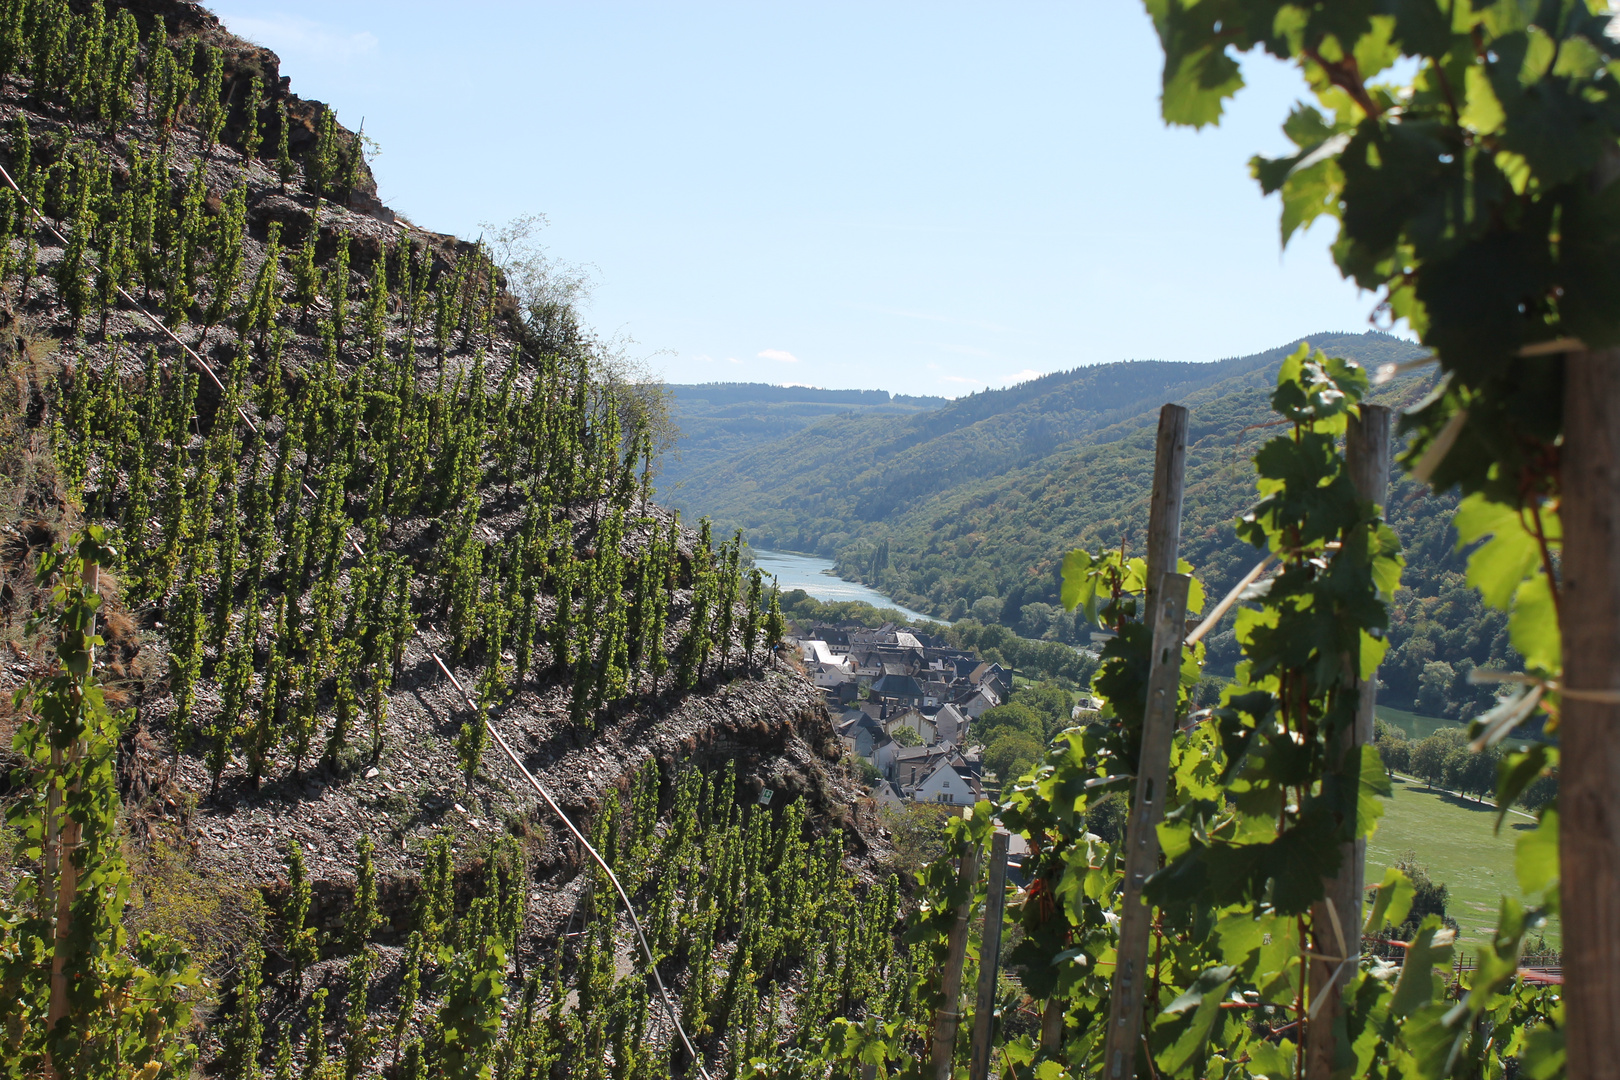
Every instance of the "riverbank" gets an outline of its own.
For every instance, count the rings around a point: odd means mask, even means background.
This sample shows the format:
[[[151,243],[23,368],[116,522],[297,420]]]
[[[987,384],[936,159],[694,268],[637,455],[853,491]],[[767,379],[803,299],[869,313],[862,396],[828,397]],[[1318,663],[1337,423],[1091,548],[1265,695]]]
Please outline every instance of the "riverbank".
[[[945,625],[945,621],[902,606],[884,594],[861,583],[844,580],[836,575],[832,561],[811,555],[754,549],[753,554],[756,566],[765,574],[776,579],[784,593],[800,588],[813,598],[828,603],[857,602],[869,604],[876,608],[896,611],[907,619],[928,621]]]

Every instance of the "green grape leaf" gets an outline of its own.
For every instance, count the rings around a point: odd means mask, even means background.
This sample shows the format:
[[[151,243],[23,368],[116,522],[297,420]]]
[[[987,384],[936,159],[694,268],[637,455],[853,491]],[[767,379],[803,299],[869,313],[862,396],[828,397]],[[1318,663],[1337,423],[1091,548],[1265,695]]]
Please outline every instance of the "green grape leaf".
[[[1182,662],[1179,670],[1178,683],[1182,692],[1180,696],[1182,703],[1186,701],[1187,693],[1198,686],[1203,676],[1204,643],[1201,641],[1192,647],[1183,649]]]
[[[1520,1057],[1522,1073],[1528,1080],[1554,1080],[1565,1075],[1566,1056],[1564,1031],[1561,1024],[1556,1027],[1543,1024],[1532,1029],[1526,1039],[1524,1051]]]
[[[1548,905],[1556,909],[1560,875],[1558,836],[1559,828],[1559,817],[1556,809],[1546,809],[1536,828],[1520,835],[1515,844],[1515,869],[1521,890],[1529,898],[1543,897]]]
[[[1398,60],[1401,54],[1400,46],[1394,39],[1396,19],[1388,15],[1377,15],[1369,19],[1370,29],[1356,38],[1353,53],[1359,73],[1365,81],[1386,70]]]
[[[1135,557],[1127,561],[1121,587],[1123,592],[1134,593],[1140,593],[1146,590],[1147,567],[1145,558]]]
[[[1199,127],[1218,123],[1223,111],[1224,99],[1235,94],[1244,84],[1238,62],[1226,54],[1224,42],[1216,41],[1182,54],[1173,69],[1167,57],[1161,100],[1161,114],[1168,123]]]
[[[1523,791],[1551,765],[1556,763],[1558,751],[1544,744],[1537,744],[1518,751],[1511,751],[1505,754],[1499,763],[1496,799],[1498,810],[1495,827],[1499,831],[1514,802]]]
[[[1178,559],[1176,573],[1191,575],[1186,606],[1186,612],[1191,615],[1197,615],[1202,613],[1206,597],[1204,586],[1197,576],[1193,576],[1193,566],[1185,559]]]
[[[1237,969],[1230,965],[1220,965],[1204,970],[1189,988],[1176,997],[1154,1022],[1155,1043],[1164,1048],[1155,1056],[1160,1069],[1172,1075],[1179,1074],[1202,1055],[1220,1010],[1225,991]]]
[[[1523,656],[1527,669],[1555,672],[1561,668],[1561,640],[1556,609],[1547,575],[1539,570],[1522,582],[1515,593],[1513,607],[1509,617],[1509,636],[1511,644]]]
[[[1393,597],[1400,585],[1400,581],[1405,562],[1399,538],[1388,524],[1380,520],[1372,536],[1368,548],[1371,556],[1371,571],[1375,588],[1386,601]]]
[[[1062,566],[1062,584],[1061,600],[1066,610],[1073,612],[1077,607],[1085,607],[1088,620],[1094,622],[1095,579],[1090,572],[1093,566],[1093,560],[1090,553],[1082,549],[1073,549],[1065,555]]]
[[[1314,151],[1324,142],[1338,134],[1342,134],[1341,125],[1330,121],[1318,108],[1302,102],[1296,102],[1282,126],[1284,132],[1295,145],[1306,151]]]
[[[1396,1017],[1409,1017],[1433,1000],[1436,987],[1435,966],[1448,967],[1453,956],[1455,931],[1442,927],[1439,916],[1431,914],[1425,917],[1409,946],[1395,990],[1392,1009]]]
[[[1458,532],[1458,550],[1489,537],[1468,559],[1466,577],[1467,583],[1480,590],[1485,603],[1502,610],[1508,610],[1515,590],[1540,561],[1540,552],[1534,536],[1525,528],[1519,511],[1510,506],[1487,499],[1483,493],[1474,493],[1463,500],[1453,518],[1453,524]]]
[[[1213,931],[1220,953],[1237,964],[1241,968],[1245,968],[1249,960],[1256,956],[1266,939],[1271,922],[1266,917],[1257,917],[1246,909],[1227,913],[1218,920]],[[1246,976],[1252,978],[1253,971],[1245,971]]]
[[[1229,965],[1222,965],[1209,968],[1200,974],[1193,985],[1176,997],[1163,1012],[1169,1015],[1178,1015],[1201,1005],[1213,995],[1216,1001],[1220,1000],[1222,990],[1235,973],[1236,967]]]
[[[1555,41],[1538,27],[1528,27],[1524,40],[1528,46],[1523,52],[1523,61],[1518,75],[1521,85],[1529,86],[1541,80],[1550,70],[1557,54],[1559,43]]]
[[[1553,76],[1565,78],[1586,79],[1596,74],[1604,65],[1605,59],[1602,52],[1586,37],[1577,35],[1565,38],[1558,44],[1558,55],[1552,70]]]
[[[1415,896],[1415,889],[1406,874],[1397,867],[1388,867],[1382,881],[1377,887],[1376,897],[1363,928],[1363,933],[1369,935],[1378,934],[1386,925],[1397,926],[1404,922]]]
[[[1514,898],[1506,896],[1501,898],[1497,923],[1490,944],[1477,950],[1478,959],[1469,999],[1472,1005],[1482,1006],[1511,982],[1517,973],[1521,943],[1528,928],[1540,922],[1539,916],[1533,913],[1528,917],[1522,904]]]
[[[1172,750],[1172,773],[1174,788],[1178,798],[1190,800],[1217,800],[1220,794],[1216,748],[1217,734],[1210,725],[1199,724],[1191,730],[1185,740],[1178,739]]]
[[[1460,116],[1462,124],[1483,135],[1493,134],[1500,129],[1506,119],[1506,114],[1491,84],[1489,71],[1483,67],[1474,65],[1467,68],[1465,80],[1465,104]]]
[[[1001,1048],[1003,1059],[1007,1065],[1022,1066],[1027,1065],[1034,1060],[1036,1049],[1032,1041],[1027,1036],[1007,1041]]]
[[[1296,930],[1292,920],[1271,914],[1256,914],[1246,909],[1226,914],[1217,922],[1214,930],[1219,952],[1224,958],[1235,962],[1245,982],[1253,984],[1265,1000],[1280,1004],[1291,1001],[1296,982],[1291,974],[1297,970],[1298,947]]]
[[[1338,357],[1327,357],[1319,351],[1317,355],[1317,361],[1332,381],[1338,392],[1343,395],[1344,406],[1358,403],[1365,397],[1370,387],[1370,379],[1365,368],[1357,362]]]
[[[1464,34],[1475,23],[1472,10],[1440,5],[1428,0],[1396,0],[1386,8],[1393,13],[1397,23],[1395,33],[1408,55],[1439,59],[1454,47],[1454,35]]]
[[[1262,608],[1241,607],[1237,609],[1233,627],[1235,636],[1241,644],[1248,645],[1254,640],[1254,635],[1257,630],[1276,628],[1279,616],[1276,608],[1269,606]]]
[[[1293,1041],[1283,1039],[1275,1043],[1261,1039],[1250,1043],[1247,1048],[1250,1059],[1246,1071],[1250,1076],[1263,1077],[1267,1080],[1290,1080],[1295,1075],[1297,1048]]]
[[[1167,862],[1173,861],[1191,849],[1193,838],[1192,826],[1189,819],[1172,816],[1161,821],[1156,825],[1155,829],[1162,853]]]
[[[1376,637],[1362,629],[1359,633],[1360,646],[1358,660],[1359,676],[1365,681],[1370,681],[1391,645],[1388,638],[1381,636]]]
[[[1360,759],[1358,795],[1356,805],[1356,834],[1357,838],[1371,836],[1376,830],[1379,821],[1385,813],[1385,802],[1392,794],[1392,785],[1378,749],[1372,746],[1355,747]]]
[[[1400,1039],[1415,1060],[1415,1067],[1409,1066],[1409,1075],[1438,1078],[1450,1074],[1446,1064],[1455,1058],[1467,1039],[1470,1028],[1467,1024],[1452,1025],[1447,1022],[1454,1008],[1446,1001],[1425,1001],[1404,1015],[1397,1007],[1396,1014],[1406,1016],[1400,1030]],[[1414,962],[1410,955],[1402,972],[1402,985]],[[1398,1002],[1400,995],[1399,984],[1395,995]],[[1432,972],[1430,965],[1424,963],[1425,970]]]

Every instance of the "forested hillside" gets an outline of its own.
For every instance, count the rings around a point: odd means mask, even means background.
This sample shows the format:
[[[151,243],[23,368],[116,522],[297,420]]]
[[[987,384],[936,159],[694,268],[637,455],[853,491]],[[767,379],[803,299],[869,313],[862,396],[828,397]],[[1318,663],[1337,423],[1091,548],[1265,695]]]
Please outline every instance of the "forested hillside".
[[[898,422],[889,417],[849,415],[826,419],[787,438],[752,447],[689,478],[681,495],[686,504],[722,523],[744,528],[754,546],[811,552],[839,558],[852,543],[876,538],[889,524],[979,480],[991,480],[1070,448],[1078,441],[1114,437],[1098,434],[1119,423],[1125,432],[1156,407],[1234,377],[1260,381],[1294,346],[1289,345],[1261,354],[1208,364],[1138,361],[1093,366],[1041,377],[1006,389],[980,392]],[[1321,335],[1313,340],[1375,363],[1411,356],[1411,346],[1383,335]]]
[[[0,185],[0,545],[7,710],[0,950],[0,1058],[8,1075],[187,1075],[195,1063],[224,1076],[436,1075],[662,1076],[692,1068],[652,990],[613,892],[518,772],[489,746],[487,720],[618,868],[699,1055],[716,1064],[819,1038],[821,1021],[911,984],[890,978],[897,893],[878,865],[882,842],[840,833],[851,797],[827,765],[838,753],[820,696],[802,675],[768,661],[770,599],[739,566],[740,542],[688,528],[653,499],[654,448],[643,389],[603,376],[594,341],[542,278],[506,272],[483,246],[420,230],[377,203],[358,139],[326,106],[291,95],[273,54],[237,39],[192,3],[8,0],[0,5],[0,160],[21,191]]]
[[[686,490],[695,484],[706,487],[709,470],[740,454],[787,437],[829,417],[882,416],[890,418],[909,416],[946,405],[946,399],[938,397],[894,395],[886,391],[836,390],[799,386],[778,386],[760,383],[710,383],[667,386],[671,417],[679,433],[679,442],[662,462],[659,482],[672,504],[687,509]]]
[[[1093,628],[1078,624],[1059,604],[1061,554],[1073,547],[1120,546],[1139,554],[1145,541],[1154,417],[1159,403],[1175,400],[1192,408],[1183,550],[1213,592],[1222,593],[1257,560],[1253,548],[1237,539],[1231,523],[1255,497],[1246,459],[1273,418],[1267,402],[1278,364],[1293,344],[1263,354],[1206,365],[1115,364],[1055,375],[1009,390],[984,393],[901,423],[851,417],[830,420],[741,456],[690,485],[685,496],[692,508],[744,526],[756,546],[814,551],[837,560],[840,572],[878,587],[905,605],[942,616],[1008,626],[1023,636],[1085,645]],[[1406,589],[1396,598],[1392,650],[1381,671],[1385,702],[1435,715],[1463,716],[1492,702],[1490,690],[1466,683],[1471,667],[1514,665],[1502,614],[1488,610],[1465,583],[1449,520],[1456,499],[1433,495],[1401,477],[1392,494],[1390,518],[1407,548]],[[1313,336],[1314,345],[1370,367],[1419,355],[1406,341],[1371,334]],[[1373,400],[1408,406],[1426,395],[1433,381],[1419,372],[1377,389]],[[1229,675],[1238,650],[1227,628],[1210,639],[1210,671]],[[1043,452],[1020,440],[1020,431],[1082,430],[1080,436]],[[990,461],[1010,462],[1023,454],[1034,459],[981,476]],[[794,462],[817,462],[813,476],[799,476]]]

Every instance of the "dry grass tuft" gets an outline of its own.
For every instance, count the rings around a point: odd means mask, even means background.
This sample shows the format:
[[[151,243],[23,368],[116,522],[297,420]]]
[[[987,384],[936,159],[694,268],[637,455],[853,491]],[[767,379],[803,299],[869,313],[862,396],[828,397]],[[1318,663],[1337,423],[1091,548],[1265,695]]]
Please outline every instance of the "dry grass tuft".
[[[258,889],[199,868],[189,845],[160,838],[146,846],[126,845],[126,854],[133,882],[124,924],[132,939],[145,929],[168,935],[185,945],[196,962],[217,986],[226,977],[249,943],[263,940],[268,911]]]

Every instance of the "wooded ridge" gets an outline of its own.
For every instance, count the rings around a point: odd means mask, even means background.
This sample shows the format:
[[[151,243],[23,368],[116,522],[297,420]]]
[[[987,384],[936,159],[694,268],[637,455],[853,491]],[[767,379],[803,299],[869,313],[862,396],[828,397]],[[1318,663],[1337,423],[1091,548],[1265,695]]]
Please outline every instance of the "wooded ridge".
[[[1062,609],[1057,554],[1067,545],[1118,547],[1139,551],[1145,535],[1148,497],[1139,462],[1150,453],[1153,410],[1138,409],[1161,392],[1192,408],[1184,553],[1213,590],[1225,591],[1251,566],[1253,550],[1235,536],[1233,522],[1254,497],[1245,462],[1270,417],[1267,396],[1282,358],[1292,345],[1252,356],[1202,365],[1117,364],[1056,374],[1004,391],[991,391],[901,420],[847,414],[824,419],[787,434],[734,430],[730,441],[749,445],[685,481],[673,498],[690,510],[742,528],[754,546],[814,552],[835,560],[840,573],[879,589],[908,607],[943,617],[1005,626],[1024,637],[1088,645],[1093,629]],[[1487,608],[1463,579],[1467,552],[1456,551],[1455,496],[1435,495],[1402,474],[1393,489],[1388,515],[1407,551],[1407,567],[1393,611],[1391,652],[1380,671],[1386,704],[1459,720],[1491,706],[1493,690],[1467,682],[1472,667],[1516,667],[1503,613]],[[1312,335],[1311,343],[1371,368],[1423,355],[1419,348],[1385,334]],[[1375,389],[1369,400],[1410,406],[1430,391],[1434,377],[1419,370]],[[1209,639],[1210,672],[1230,677],[1238,650],[1229,621]],[[1044,425],[1084,428],[1083,434],[1046,451],[1019,441],[1018,433]],[[857,513],[887,497],[893,506],[880,517]],[[678,392],[674,415],[683,428],[690,420]],[[704,416],[705,431],[736,421]]]

